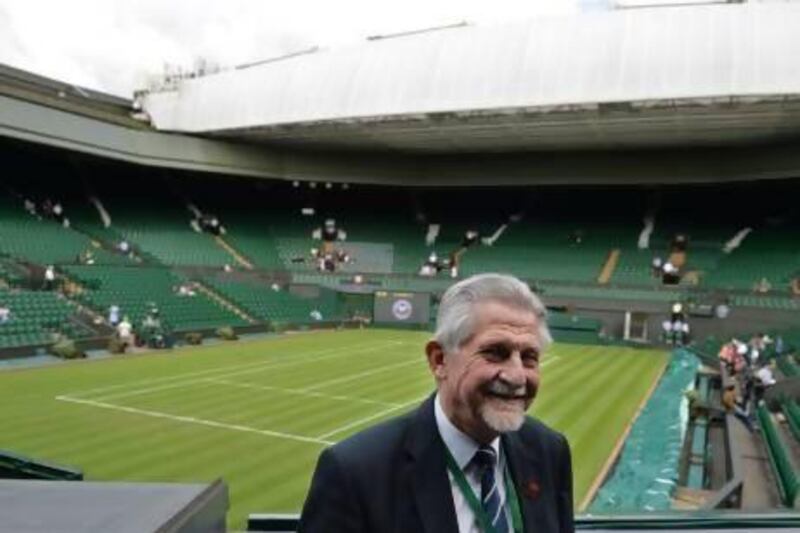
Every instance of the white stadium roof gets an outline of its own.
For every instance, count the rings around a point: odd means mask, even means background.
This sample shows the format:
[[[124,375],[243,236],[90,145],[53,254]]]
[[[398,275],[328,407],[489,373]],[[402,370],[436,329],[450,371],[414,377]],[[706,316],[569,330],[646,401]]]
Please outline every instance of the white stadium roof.
[[[462,26],[371,40],[345,49],[322,50],[178,82],[174,88],[145,93],[142,103],[156,129],[307,148],[382,150],[416,153],[441,153],[633,148],[670,146],[729,145],[800,137],[800,3],[748,3],[616,10],[524,21],[500,26]]]

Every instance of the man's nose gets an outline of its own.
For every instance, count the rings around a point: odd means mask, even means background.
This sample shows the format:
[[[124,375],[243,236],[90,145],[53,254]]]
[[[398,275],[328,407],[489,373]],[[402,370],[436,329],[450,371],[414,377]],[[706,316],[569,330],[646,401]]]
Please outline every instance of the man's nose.
[[[499,376],[505,381],[511,385],[517,387],[526,385],[527,375],[523,364],[522,363],[521,354],[515,351],[512,356],[507,358],[504,363]]]

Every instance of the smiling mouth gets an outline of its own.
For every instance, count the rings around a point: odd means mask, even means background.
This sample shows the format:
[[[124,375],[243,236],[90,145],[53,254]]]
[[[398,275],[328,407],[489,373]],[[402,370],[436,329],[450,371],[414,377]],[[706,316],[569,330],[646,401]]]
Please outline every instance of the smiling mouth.
[[[492,391],[487,391],[486,395],[490,397],[504,401],[519,401],[524,402],[529,398],[525,395],[505,394]]]
[[[529,396],[530,388],[523,386],[513,386],[503,382],[496,380],[490,382],[484,387],[483,391],[486,396],[506,401],[525,401],[529,399],[530,395]]]

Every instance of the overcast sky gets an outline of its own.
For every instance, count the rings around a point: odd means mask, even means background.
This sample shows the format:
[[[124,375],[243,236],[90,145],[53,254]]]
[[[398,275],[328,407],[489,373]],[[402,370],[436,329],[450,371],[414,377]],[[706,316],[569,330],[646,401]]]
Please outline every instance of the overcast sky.
[[[466,21],[483,25],[541,16],[561,16],[575,12],[579,6],[604,0],[406,0],[389,2],[380,0],[231,0],[0,0],[0,62],[60,80],[127,97],[136,89],[145,87],[150,76],[163,74],[165,63],[191,67],[199,56],[224,65],[234,65],[277,56],[315,46],[334,48],[361,40],[368,36]]]

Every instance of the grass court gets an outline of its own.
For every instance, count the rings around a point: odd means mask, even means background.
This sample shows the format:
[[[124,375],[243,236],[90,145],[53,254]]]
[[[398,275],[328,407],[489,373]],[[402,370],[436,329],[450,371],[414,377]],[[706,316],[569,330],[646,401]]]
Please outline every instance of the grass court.
[[[222,476],[230,490],[229,528],[243,529],[250,512],[298,512],[302,504],[318,454],[324,448],[368,426],[414,408],[434,389],[422,348],[430,333],[381,330],[346,330],[292,335],[182,349],[156,354],[128,355],[35,368],[0,370],[0,447],[38,459],[81,468],[88,480],[207,482]],[[556,344],[543,356],[541,389],[530,413],[568,435],[572,447],[576,506],[580,504],[667,361],[667,352],[616,347]]]

